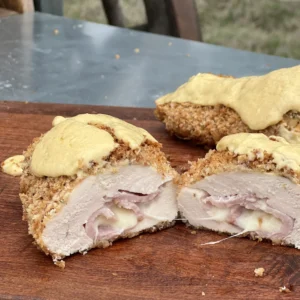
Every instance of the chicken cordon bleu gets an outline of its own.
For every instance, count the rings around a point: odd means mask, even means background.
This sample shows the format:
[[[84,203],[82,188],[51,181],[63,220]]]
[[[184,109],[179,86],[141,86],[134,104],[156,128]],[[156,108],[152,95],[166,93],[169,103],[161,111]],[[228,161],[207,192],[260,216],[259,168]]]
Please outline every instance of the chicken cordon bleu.
[[[181,176],[178,183],[180,187],[178,198],[179,211],[184,219],[195,228],[206,228],[214,231],[243,236],[248,235],[255,239],[268,239],[277,244],[292,245],[300,250],[300,144],[291,144],[281,137],[273,136],[268,137],[262,134],[239,133],[222,138],[218,144],[216,150],[211,150],[204,158],[193,163],[189,171]]]
[[[290,68],[280,69],[261,76],[255,76],[239,78],[235,78],[228,76],[219,76],[211,74],[199,74],[190,78],[188,82],[179,87],[175,92],[166,95],[156,100],[156,109],[155,113],[158,119],[165,123],[167,130],[172,134],[183,139],[192,140],[197,143],[213,146],[224,136],[242,132],[252,133],[259,132],[268,135],[280,135],[290,142],[300,143],[300,88],[298,83],[300,79],[300,66]]]
[[[101,115],[83,114],[71,118],[57,117],[53,120],[53,128],[32,143],[25,153],[24,169],[20,185],[20,197],[23,205],[24,217],[29,226],[29,233],[33,236],[38,247],[46,253],[51,255],[54,261],[60,265],[64,265],[63,258],[77,252],[83,253],[94,247],[107,247],[115,240],[119,238],[133,237],[144,231],[155,231],[172,225],[177,215],[176,192],[172,180],[176,173],[170,166],[165,156],[161,150],[161,146],[147,131],[108,115]]]

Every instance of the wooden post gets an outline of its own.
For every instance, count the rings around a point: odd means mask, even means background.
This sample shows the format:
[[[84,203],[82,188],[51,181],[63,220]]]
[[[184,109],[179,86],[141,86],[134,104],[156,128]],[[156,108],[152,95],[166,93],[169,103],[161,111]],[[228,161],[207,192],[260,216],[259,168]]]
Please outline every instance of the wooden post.
[[[118,0],[102,0],[103,5],[109,24],[121,27],[125,27],[125,19],[120,5],[120,1]]]
[[[199,41],[202,41],[202,35],[200,30],[200,26],[198,20],[198,16],[194,1],[195,0],[165,0],[167,5],[168,15],[170,21],[171,29],[173,35],[178,36],[182,38]]]
[[[164,0],[144,0],[145,7],[148,21],[148,31],[154,33],[167,35],[171,35],[170,21],[168,15],[167,10],[167,6]]]
[[[194,2],[194,0],[144,0],[148,21],[148,28],[150,32],[161,34],[177,36],[183,38],[200,41],[202,40],[200,28],[199,28],[197,12]]]
[[[34,2],[35,10],[37,11],[46,13],[61,16],[63,16],[63,0],[34,0]]]

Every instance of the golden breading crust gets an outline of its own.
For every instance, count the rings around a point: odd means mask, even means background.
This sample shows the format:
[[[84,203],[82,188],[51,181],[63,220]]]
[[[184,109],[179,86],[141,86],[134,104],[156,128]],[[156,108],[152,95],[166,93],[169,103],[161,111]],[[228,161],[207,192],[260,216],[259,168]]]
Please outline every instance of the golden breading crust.
[[[172,102],[161,105],[157,105],[155,112],[156,117],[166,125],[166,129],[172,134],[180,138],[191,140],[198,144],[204,144],[213,146],[223,137],[231,134],[243,132],[250,133],[256,132],[263,133],[268,136],[273,135],[278,135],[280,124],[286,127],[290,130],[299,125],[300,118],[298,113],[289,112],[283,116],[283,121],[278,123],[263,130],[257,131],[252,130],[245,124],[244,124],[239,116],[234,110],[223,105],[209,106],[204,106],[188,103],[174,103]],[[296,122],[290,122],[293,118]]]
[[[261,155],[258,154],[254,160],[250,161],[247,155],[237,155],[227,151],[219,152],[215,150],[210,150],[204,158],[192,163],[190,169],[182,175],[177,177],[175,181],[180,187],[189,186],[208,176],[225,172],[244,171],[254,171],[266,173],[274,173],[288,178],[297,184],[300,184],[300,173],[285,167],[279,170],[273,160],[273,156],[265,152],[264,151],[263,159],[260,159]]]
[[[176,171],[172,169],[161,149],[161,145],[147,140],[139,149],[132,150],[129,146],[115,138],[115,141],[120,145],[106,159],[106,165],[100,167],[97,163],[91,162],[90,167],[85,169],[82,167],[80,176],[76,175],[70,177],[66,176],[54,177],[37,177],[31,174],[29,166],[34,149],[40,138],[36,138],[24,154],[26,165],[20,183],[20,196],[23,206],[23,220],[27,220],[28,224],[29,232],[33,237],[37,246],[48,255],[52,255],[53,259],[62,259],[62,257],[57,257],[54,253],[50,253],[44,244],[42,238],[43,231],[47,222],[63,208],[67,204],[69,196],[75,186],[88,176],[98,174],[106,171],[117,172],[118,166],[130,163],[155,167],[159,173],[165,176],[169,175],[176,176]],[[148,230],[151,231],[164,228],[172,225],[174,223],[168,223],[164,222]],[[107,242],[94,246],[107,247],[111,243]]]

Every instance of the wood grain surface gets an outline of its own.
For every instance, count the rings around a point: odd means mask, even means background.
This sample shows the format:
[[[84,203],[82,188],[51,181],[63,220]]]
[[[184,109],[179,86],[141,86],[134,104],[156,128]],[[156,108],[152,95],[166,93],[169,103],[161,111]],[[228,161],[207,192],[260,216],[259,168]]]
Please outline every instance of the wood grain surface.
[[[18,195],[19,179],[0,173],[0,245],[1,249],[0,262],[0,299],[176,299],[300,299],[300,251],[293,248],[274,246],[267,242],[258,243],[247,239],[234,239],[212,246],[200,246],[201,243],[217,240],[225,236],[206,231],[200,231],[191,235],[192,230],[179,223],[175,227],[153,234],[145,234],[140,237],[116,242],[112,247],[105,249],[96,249],[83,256],[78,254],[66,259],[66,266],[64,270],[54,266],[50,258],[38,251],[32,243],[32,239],[27,233],[27,224],[22,221],[22,209]],[[1,101],[0,106],[0,161],[12,155],[19,154],[30,144],[33,138],[50,129],[52,120],[55,115],[71,116],[80,113],[106,113],[123,119],[146,129],[164,145],[164,150],[167,154],[173,166],[180,170],[187,169],[187,162],[204,155],[205,150],[168,136],[162,124],[155,120],[152,109],[123,108],[95,106],[23,103]],[[265,277],[254,277],[254,268],[263,267],[266,271]],[[291,293],[280,293],[278,288],[285,285],[291,289]]]

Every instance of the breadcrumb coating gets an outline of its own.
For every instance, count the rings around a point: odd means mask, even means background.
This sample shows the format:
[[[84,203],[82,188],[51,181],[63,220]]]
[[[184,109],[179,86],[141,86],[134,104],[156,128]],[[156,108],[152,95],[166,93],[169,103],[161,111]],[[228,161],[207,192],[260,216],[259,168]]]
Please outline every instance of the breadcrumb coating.
[[[68,202],[70,194],[76,185],[80,184],[86,177],[105,172],[118,172],[118,168],[123,165],[136,164],[153,167],[163,176],[176,176],[176,171],[170,165],[161,149],[161,144],[148,140],[137,149],[132,150],[127,144],[120,140],[118,141],[111,130],[103,127],[101,129],[107,130],[115,139],[119,146],[105,159],[106,163],[103,167],[92,161],[88,168],[82,166],[81,170],[75,176],[43,177],[36,177],[30,171],[30,163],[34,149],[37,144],[42,137],[35,139],[24,154],[25,158],[25,166],[20,183],[20,198],[23,205],[23,220],[28,221],[28,230],[35,240],[36,246],[46,253],[51,255],[55,261],[62,259],[62,257],[58,257],[55,253],[50,253],[44,244],[42,238],[42,234],[47,222],[57,214]],[[155,231],[172,225],[172,222],[163,222],[147,231]],[[111,241],[101,242],[93,247],[106,247],[110,245]]]
[[[243,171],[247,172],[252,171],[263,173],[271,173],[288,178],[297,184],[300,184],[300,173],[286,167],[278,169],[276,164],[274,163],[272,155],[264,151],[263,159],[259,150],[254,150],[255,159],[250,161],[248,155],[237,155],[227,151],[219,152],[215,150],[210,150],[205,157],[192,163],[189,170],[180,176],[177,176],[175,182],[180,187],[189,186],[209,176],[226,172],[234,172]]]
[[[273,135],[279,135],[279,126],[283,125],[289,130],[298,130],[300,121],[299,113],[291,111],[285,114],[282,121],[263,130],[258,131],[252,130],[245,124],[234,110],[223,105],[209,106],[201,106],[196,104],[192,104],[187,102],[181,103],[170,102],[162,105],[157,105],[155,112],[156,117],[166,125],[166,129],[171,134],[183,139],[191,140],[198,144],[203,144],[213,146],[223,137],[227,135],[243,132],[248,133],[253,133],[255,132],[262,133],[268,136]]]

